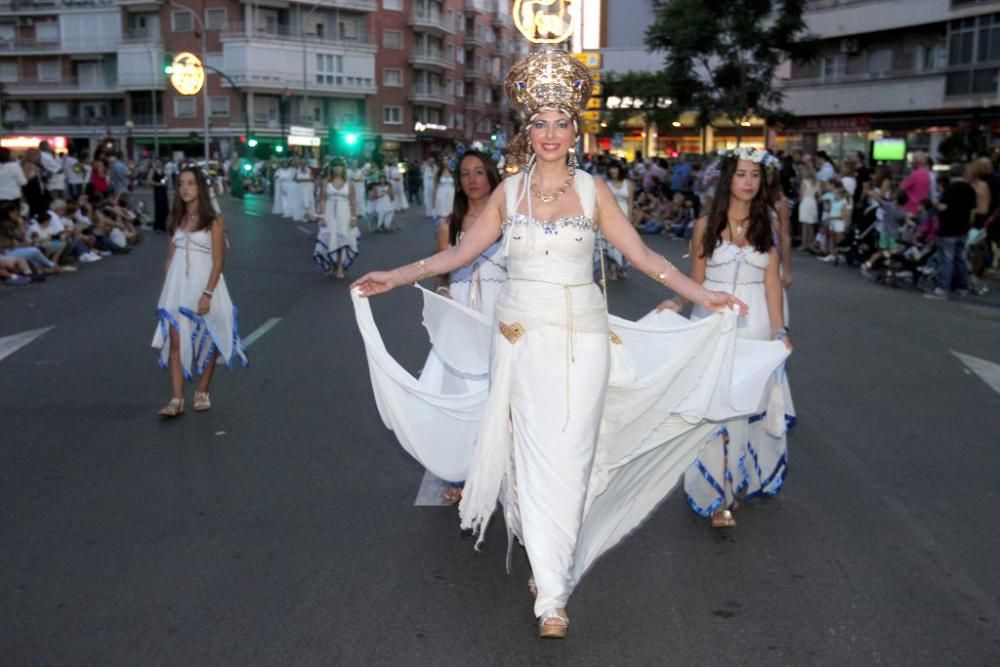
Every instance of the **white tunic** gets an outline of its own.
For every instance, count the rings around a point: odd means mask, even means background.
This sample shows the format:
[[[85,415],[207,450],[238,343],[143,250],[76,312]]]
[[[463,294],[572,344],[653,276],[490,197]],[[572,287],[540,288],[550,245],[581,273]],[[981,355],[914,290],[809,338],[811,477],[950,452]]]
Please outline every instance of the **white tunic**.
[[[323,271],[329,270],[342,261],[342,269],[347,269],[357,256],[359,231],[357,227],[352,225],[352,214],[350,202],[351,185],[346,181],[338,188],[330,182],[325,183],[325,206],[323,219],[319,228],[314,254],[314,259]]]
[[[685,474],[685,490],[689,504],[695,512],[708,518],[715,510],[729,507],[735,499],[777,494],[787,474],[787,440],[784,430],[795,424],[795,413],[787,380],[781,370],[769,385],[753,415],[723,422],[727,437],[706,448]],[[749,316],[739,318],[737,334],[740,338],[763,341],[772,339],[764,282],[764,273],[770,262],[770,255],[756,250],[751,246],[740,247],[724,239],[707,260],[705,288],[731,293],[748,305]],[[786,427],[777,434],[768,433],[766,417],[769,404],[783,408],[783,413],[776,418]],[[692,313],[693,320],[710,316],[704,309],[697,306]],[[776,403],[772,402],[772,392],[779,392],[780,400]]]
[[[453,209],[455,193],[455,185],[454,180],[450,172],[445,170],[441,175],[436,184],[434,194],[434,215],[441,218],[451,215]]]
[[[717,433],[717,426],[703,420],[728,418],[755,410],[768,377],[788,354],[779,342],[756,343],[747,350],[737,344],[733,311],[694,324],[673,313],[657,315],[655,323],[624,321],[607,315],[602,295],[592,280],[596,192],[591,176],[578,171],[575,183],[585,210],[581,215],[541,222],[520,208],[523,175],[507,179],[508,216],[503,225],[509,277],[498,299],[495,321],[424,289],[424,324],[447,365],[469,375],[489,378],[489,388],[451,396],[429,391],[394,361],[384,348],[367,301],[354,294],[355,313],[363,336],[379,413],[407,451],[439,477],[450,481],[467,480],[460,509],[463,527],[479,531],[481,540],[499,497],[510,529],[525,545],[539,591],[534,613],[565,605],[569,595],[594,560],[630,533],[674,486],[699,451]]]
[[[203,316],[197,315],[198,302],[207,286],[212,269],[212,237],[209,229],[192,232],[177,230],[172,239],[174,251],[157,306],[158,322],[151,345],[160,350],[159,363],[164,368],[168,366],[170,344],[169,329],[173,328],[179,335],[181,363],[186,379],[201,374],[214,354],[219,352],[224,363],[230,366],[234,356],[239,358],[246,367],[248,361],[238,334],[237,311],[231,300],[224,277],[220,276],[214,289],[209,312]]]
[[[606,180],[607,185],[614,196],[619,207],[627,219],[630,219],[629,196],[629,185],[628,181],[623,180],[620,186],[617,188],[611,180]],[[608,261],[613,263],[621,269],[627,268],[627,263],[622,253],[605,239],[601,237],[601,247]]]

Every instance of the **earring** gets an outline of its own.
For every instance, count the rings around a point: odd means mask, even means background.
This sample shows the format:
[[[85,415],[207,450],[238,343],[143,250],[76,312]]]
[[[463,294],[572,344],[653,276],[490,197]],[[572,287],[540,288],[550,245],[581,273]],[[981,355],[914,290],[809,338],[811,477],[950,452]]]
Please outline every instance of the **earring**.
[[[578,165],[576,151],[572,146],[569,150],[567,164],[569,175],[571,178],[575,176],[575,172]]]
[[[533,149],[529,147],[529,157],[525,167],[525,171],[530,173],[534,166],[536,161],[536,155]]]

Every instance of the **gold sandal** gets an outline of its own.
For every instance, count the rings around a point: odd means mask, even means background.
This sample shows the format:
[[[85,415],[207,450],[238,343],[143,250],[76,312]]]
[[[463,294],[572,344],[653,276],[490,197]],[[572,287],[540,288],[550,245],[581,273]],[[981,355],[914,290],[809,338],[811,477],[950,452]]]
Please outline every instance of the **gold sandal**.
[[[158,415],[166,419],[174,418],[184,413],[184,398],[172,398],[164,407],[159,410]]]
[[[196,411],[206,411],[212,408],[208,392],[195,391],[193,397],[193,409]]]
[[[545,638],[562,639],[566,637],[568,632],[569,619],[565,614],[565,612],[561,613],[555,609],[548,609],[538,619],[539,638]]]
[[[711,526],[718,529],[725,528],[733,528],[736,526],[736,522],[731,511],[727,509],[723,510],[718,510],[711,515]]]

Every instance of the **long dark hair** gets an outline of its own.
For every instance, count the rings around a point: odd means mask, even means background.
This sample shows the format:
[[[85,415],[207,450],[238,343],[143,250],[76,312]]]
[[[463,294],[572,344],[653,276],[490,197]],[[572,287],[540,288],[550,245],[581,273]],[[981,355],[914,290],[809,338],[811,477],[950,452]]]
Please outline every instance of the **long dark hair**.
[[[469,210],[469,203],[468,198],[461,186],[461,166],[466,159],[471,157],[480,160],[486,173],[490,186],[491,194],[500,183],[500,176],[496,165],[485,153],[475,150],[468,150],[459,161],[454,176],[457,186],[455,190],[455,197],[449,227],[449,241],[451,245],[458,245],[458,235],[461,229],[462,223]]]
[[[185,173],[191,173],[196,181],[198,196],[198,223],[197,230],[210,229],[218,215],[212,205],[211,195],[208,186],[207,178],[201,170],[194,166],[187,166],[181,168],[177,175],[179,185],[181,175]],[[180,196],[180,189],[178,186],[175,191],[170,211],[168,217],[167,230],[170,237],[182,226],[184,216],[186,212],[186,205]]]
[[[716,247],[721,243],[722,235],[728,224],[728,212],[731,194],[730,189],[739,161],[733,157],[723,161],[720,167],[720,174],[716,184],[715,195],[708,213],[702,244],[701,256],[707,259],[712,255]],[[750,205],[749,222],[746,237],[748,242],[759,252],[766,253],[774,246],[771,218],[771,207],[764,165],[757,165],[761,172],[760,186]]]

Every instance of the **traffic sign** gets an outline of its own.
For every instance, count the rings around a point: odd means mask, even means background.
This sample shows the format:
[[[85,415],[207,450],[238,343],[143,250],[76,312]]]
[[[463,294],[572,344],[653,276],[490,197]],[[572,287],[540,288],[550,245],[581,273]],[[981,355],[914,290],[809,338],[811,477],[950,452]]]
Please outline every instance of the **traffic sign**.
[[[602,54],[599,52],[582,52],[580,53],[572,53],[573,57],[580,61],[590,69],[600,69],[602,65]]]

